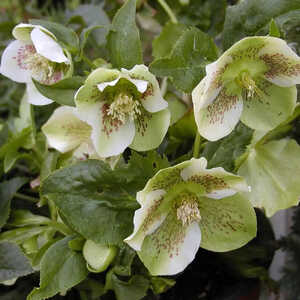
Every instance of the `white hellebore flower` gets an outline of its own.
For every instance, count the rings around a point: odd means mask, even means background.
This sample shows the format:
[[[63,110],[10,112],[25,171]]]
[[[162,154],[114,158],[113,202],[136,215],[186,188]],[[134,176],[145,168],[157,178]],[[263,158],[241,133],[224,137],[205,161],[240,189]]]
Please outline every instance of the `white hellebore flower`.
[[[256,235],[256,216],[253,208],[248,200],[239,193],[250,190],[242,177],[230,173],[221,168],[206,169],[207,161],[203,158],[187,161],[172,167],[160,170],[154,177],[150,179],[143,190],[137,193],[137,200],[142,207],[135,212],[134,219],[134,232],[125,240],[137,253],[152,275],[172,275],[183,271],[194,259],[199,247],[218,252],[233,250],[244,245]]]
[[[39,25],[23,24],[19,24],[14,28],[12,33],[16,40],[10,43],[3,52],[1,60],[0,73],[14,81],[27,84],[27,91],[29,102],[35,105],[45,105],[54,102],[41,94],[40,94],[32,81],[32,78],[43,84],[52,84],[57,82],[72,73],[72,66],[71,57],[69,53],[59,45],[55,36],[45,28]]]
[[[89,75],[85,83],[78,91],[75,96],[78,117],[89,124],[92,129],[91,139],[98,154],[102,157],[107,157],[121,154],[128,146],[133,149],[139,151],[146,151],[158,147],[162,141],[168,129],[170,122],[170,113],[167,108],[168,104],[163,98],[160,91],[158,83],[154,75],[149,72],[147,67],[143,65],[137,65],[130,70],[122,69],[121,71],[113,69],[98,68]]]
[[[195,118],[199,133],[210,141],[215,141],[231,133],[240,119],[246,125],[253,129],[263,131],[269,131],[288,118],[292,113],[296,105],[297,93],[296,84],[300,84],[300,58],[289,47],[285,41],[278,38],[277,37],[251,37],[245,38],[235,44],[229,49],[215,62],[206,66],[206,75],[192,93]]]

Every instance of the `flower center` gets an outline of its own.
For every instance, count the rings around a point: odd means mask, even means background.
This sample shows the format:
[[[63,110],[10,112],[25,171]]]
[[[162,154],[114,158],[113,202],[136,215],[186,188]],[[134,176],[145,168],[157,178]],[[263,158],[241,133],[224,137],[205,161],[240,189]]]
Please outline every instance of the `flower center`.
[[[139,101],[133,99],[133,97],[126,94],[119,94],[116,98],[110,105],[106,112],[106,116],[111,116],[112,119],[117,120],[123,124],[125,123],[127,119],[134,120],[138,118],[141,114],[140,105],[141,105]]]
[[[259,96],[260,98],[264,98],[264,92],[257,86],[255,82],[251,77],[248,72],[244,71],[236,78],[236,81],[238,84],[240,86],[245,89],[246,89],[247,92],[246,97],[247,95],[247,99],[251,99],[255,94]]]
[[[202,219],[201,218],[200,212],[198,206],[197,197],[189,193],[181,195],[181,201],[180,206],[176,209],[177,219],[181,221],[183,226],[187,225],[187,226],[194,222],[198,222]]]

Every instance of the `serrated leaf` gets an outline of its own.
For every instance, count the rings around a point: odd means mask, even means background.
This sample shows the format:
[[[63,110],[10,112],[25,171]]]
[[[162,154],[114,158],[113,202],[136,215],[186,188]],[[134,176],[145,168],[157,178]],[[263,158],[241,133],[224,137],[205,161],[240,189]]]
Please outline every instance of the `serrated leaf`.
[[[4,227],[3,226],[6,222],[9,216],[11,200],[16,192],[28,181],[27,178],[20,177],[16,177],[8,181],[4,181],[0,183],[0,228]]]
[[[274,0],[270,1],[262,0],[244,0],[233,6],[228,6],[226,13],[223,35],[223,44],[224,50],[228,49],[233,44],[244,37],[254,35],[262,28],[264,27],[274,18],[300,8],[300,0]]]
[[[68,243],[73,237],[67,237],[50,246],[41,260],[40,283],[40,287],[33,290],[27,298],[27,300],[40,300],[49,298],[61,292],[65,292],[85,279],[88,273],[85,261],[81,253],[73,251],[68,247]]]
[[[129,69],[133,67],[134,65],[143,63],[142,50],[140,38],[138,29],[135,22],[136,8],[136,0],[127,0],[123,6],[119,10],[114,17],[112,22],[112,26],[107,38],[107,45],[109,52],[111,60],[112,65],[117,68],[124,68]]]
[[[74,77],[62,79],[62,80],[54,84],[50,85],[44,85],[33,79],[33,81],[38,91],[46,97],[51,99],[56,102],[62,105],[75,106],[74,99],[75,94],[84,82],[84,78],[83,78],[79,76],[74,76]]]
[[[258,145],[250,150],[247,158],[238,170],[238,174],[244,177],[251,188],[251,192],[244,195],[251,201],[253,206],[263,208],[267,216],[271,216],[279,210],[285,209],[298,204],[300,193],[300,187],[299,183],[300,171],[299,163],[300,159],[300,146],[294,140],[286,139],[272,141],[266,144]]]
[[[205,66],[209,63],[217,59],[218,51],[212,39],[207,35],[195,27],[191,29],[184,31],[176,43],[169,57],[155,60],[150,66],[150,71],[156,75],[161,77],[166,76],[170,77],[173,81],[175,86],[179,89],[189,94],[205,75]]]
[[[32,19],[31,18],[30,23],[36,25],[40,25],[44,27],[54,34],[57,39],[59,43],[61,43],[71,52],[77,52],[79,47],[79,40],[77,34],[71,29],[61,24],[56,23],[44,20],[36,19]]]
[[[0,282],[16,278],[27,275],[34,272],[34,271],[31,267],[29,262],[17,245],[7,242],[2,242],[0,245]]]

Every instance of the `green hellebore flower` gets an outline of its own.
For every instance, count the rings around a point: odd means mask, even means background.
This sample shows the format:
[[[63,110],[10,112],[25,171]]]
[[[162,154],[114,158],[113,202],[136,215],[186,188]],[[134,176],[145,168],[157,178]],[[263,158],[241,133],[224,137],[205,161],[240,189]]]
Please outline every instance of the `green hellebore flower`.
[[[195,118],[199,133],[208,140],[215,141],[231,133],[240,119],[246,125],[253,129],[267,131],[277,126],[289,116],[295,108],[297,96],[296,84],[300,84],[300,59],[283,40],[273,37],[249,37],[243,39],[231,47],[214,63],[207,65],[206,70],[207,74],[192,92]]]
[[[26,83],[26,86],[29,102],[35,105],[46,105],[53,102],[52,100],[39,93],[32,81],[32,78],[44,84],[53,84],[70,75],[73,71],[71,56],[67,50],[62,48],[57,41],[56,37],[49,31],[45,28],[39,25],[25,24],[19,24],[14,28],[12,33],[16,40],[10,43],[3,52],[1,60],[0,73],[14,81],[22,83]]]
[[[153,178],[149,180],[144,189],[137,193],[137,200],[142,207],[135,212],[134,221],[134,231],[125,241],[135,250],[152,275],[171,275],[181,272],[194,258],[199,247],[218,252],[233,250],[244,245],[256,235],[256,218],[254,210],[249,201],[238,193],[250,190],[242,177],[230,173],[221,168],[206,169],[207,163],[205,157],[184,162],[172,167],[160,170]]]
[[[121,71],[113,69],[98,68],[89,75],[85,83],[77,92],[75,96],[75,100],[77,108],[77,114],[79,118],[90,125],[92,129],[91,139],[98,154],[102,157],[107,157],[121,154],[128,146],[133,149],[139,151],[145,151],[156,148],[162,141],[168,129],[170,122],[170,114],[167,108],[168,104],[163,98],[160,91],[158,83],[154,75],[149,72],[147,67],[143,65],[137,65],[130,70],[122,69]]]

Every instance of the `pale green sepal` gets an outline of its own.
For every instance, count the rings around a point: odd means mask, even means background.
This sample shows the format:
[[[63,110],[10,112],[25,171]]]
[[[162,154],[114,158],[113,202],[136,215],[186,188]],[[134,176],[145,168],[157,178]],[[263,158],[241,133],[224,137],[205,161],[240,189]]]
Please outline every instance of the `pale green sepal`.
[[[217,201],[202,196],[199,201],[199,207],[201,215],[201,220],[198,222],[201,229],[202,235],[201,247],[210,251],[221,252],[230,251],[241,247],[247,243],[256,236],[256,214],[250,202],[240,194],[237,194],[233,196],[224,198]]]
[[[238,170],[238,174],[244,177],[252,188],[250,193],[244,194],[251,202],[253,206],[264,209],[267,216],[270,217],[278,211],[284,209],[297,205],[299,203],[300,189],[299,181],[300,175],[300,169],[299,165],[300,157],[300,147],[294,140],[286,139],[276,141],[272,141],[266,144],[257,146],[251,149],[247,158]]]
[[[170,113],[168,109],[163,110],[152,114],[152,116],[146,122],[146,129],[142,132],[138,130],[138,126],[136,124],[136,131],[135,136],[132,143],[129,147],[137,151],[147,151],[158,147],[161,143],[166,134],[170,124]]]
[[[99,273],[105,271],[111,263],[115,257],[117,253],[117,248],[114,246],[101,245],[96,243],[91,240],[87,240],[84,245],[83,248],[83,255],[87,263],[87,267],[89,271],[95,273]]]

